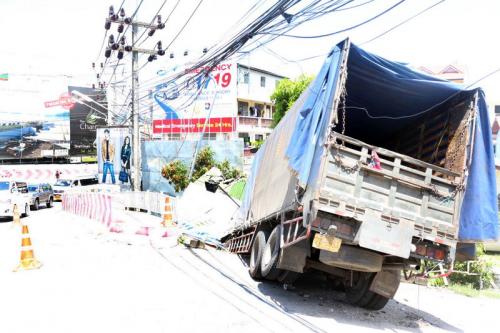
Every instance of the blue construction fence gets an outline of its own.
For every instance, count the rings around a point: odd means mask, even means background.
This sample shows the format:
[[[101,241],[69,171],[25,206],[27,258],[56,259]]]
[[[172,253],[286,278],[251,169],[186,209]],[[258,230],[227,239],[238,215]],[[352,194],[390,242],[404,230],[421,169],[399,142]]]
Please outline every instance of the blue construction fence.
[[[171,195],[175,196],[176,193],[172,185],[170,185],[166,179],[161,176],[161,168],[173,160],[181,160],[189,167],[193,160],[194,154],[196,149],[200,150],[206,146],[210,146],[215,154],[215,158],[219,163],[226,159],[235,167],[243,170],[243,155],[244,143],[242,139],[219,141],[210,140],[198,141],[147,141],[143,142],[141,147],[142,157],[142,185],[144,191],[162,192]]]

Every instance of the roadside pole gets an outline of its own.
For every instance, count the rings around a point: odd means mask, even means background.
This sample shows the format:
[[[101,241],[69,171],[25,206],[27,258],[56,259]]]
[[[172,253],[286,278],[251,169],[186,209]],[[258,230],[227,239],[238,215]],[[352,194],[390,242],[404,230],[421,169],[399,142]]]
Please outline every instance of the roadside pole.
[[[133,146],[132,150],[133,162],[133,191],[140,191],[140,141],[139,118],[138,95],[137,97],[138,89],[138,75],[137,71],[138,63],[138,51],[133,49],[132,54],[132,94],[131,92],[132,100],[132,136]],[[138,29],[137,25],[132,23],[132,45],[135,45]]]

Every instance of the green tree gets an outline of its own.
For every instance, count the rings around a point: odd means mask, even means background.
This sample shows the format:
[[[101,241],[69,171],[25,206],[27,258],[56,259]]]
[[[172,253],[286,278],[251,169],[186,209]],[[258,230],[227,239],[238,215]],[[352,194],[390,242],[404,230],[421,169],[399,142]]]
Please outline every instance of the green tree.
[[[242,175],[240,170],[232,166],[227,159],[219,163],[216,162],[214,152],[208,145],[199,151],[196,157],[192,176],[189,180],[189,168],[186,164],[179,160],[175,160],[170,162],[162,168],[161,175],[169,181],[175,188],[175,192],[181,192],[188,186],[190,182],[194,182],[213,167],[217,167],[221,171],[224,178],[227,179],[238,179]]]
[[[271,96],[271,99],[275,105],[275,113],[274,111],[272,126],[275,127],[294,103],[298,99],[301,94],[308,86],[311,82],[315,76],[300,75],[296,80],[285,79],[281,80],[275,90]]]
[[[189,182],[188,175],[189,171],[186,165],[182,161],[178,160],[175,160],[170,162],[161,169],[161,175],[169,181],[174,187],[176,192],[180,192],[184,190],[188,186]]]
[[[213,151],[210,146],[206,146],[197,153],[195,162],[191,182],[199,178],[213,167],[216,163],[215,159],[215,155]]]

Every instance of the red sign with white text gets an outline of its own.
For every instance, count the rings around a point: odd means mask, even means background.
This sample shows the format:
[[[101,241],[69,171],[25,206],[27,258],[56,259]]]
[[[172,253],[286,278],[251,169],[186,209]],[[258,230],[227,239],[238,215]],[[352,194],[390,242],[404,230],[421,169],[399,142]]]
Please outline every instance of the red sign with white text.
[[[73,107],[75,102],[74,101],[70,93],[63,93],[58,100],[47,101],[43,103],[46,108],[61,106],[65,109],[69,110]]]
[[[234,132],[236,128],[235,123],[235,118],[231,117],[224,117],[220,118],[212,118],[208,119],[204,118],[174,119],[153,120],[153,134],[186,133],[198,133],[202,132],[209,133],[225,133]]]

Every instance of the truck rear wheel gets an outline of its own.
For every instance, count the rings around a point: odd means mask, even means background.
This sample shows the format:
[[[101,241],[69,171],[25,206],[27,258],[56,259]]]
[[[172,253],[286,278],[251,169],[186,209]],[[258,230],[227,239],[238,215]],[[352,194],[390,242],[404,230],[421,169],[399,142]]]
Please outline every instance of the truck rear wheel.
[[[355,305],[362,306],[360,303],[363,303],[363,298],[368,291],[373,275],[372,273],[358,272],[354,272],[354,281],[350,281],[352,285],[346,285],[346,299],[348,303]]]
[[[249,269],[249,275],[254,279],[262,279],[261,266],[261,261],[264,250],[268,236],[268,232],[261,230],[256,235],[252,246],[250,258]]]
[[[348,302],[355,305],[371,310],[379,310],[383,308],[388,302],[390,298],[381,295],[373,292],[369,290],[372,281],[375,275],[374,273],[368,273],[358,272],[358,278],[355,282],[352,287],[348,286],[346,288],[346,297]],[[398,287],[399,285],[399,279],[398,281]]]
[[[265,246],[261,261],[261,268],[262,276],[267,279],[272,280],[276,280],[282,271],[283,270],[278,269],[277,267],[280,251],[280,245],[281,229],[280,224],[274,228],[269,237]]]

